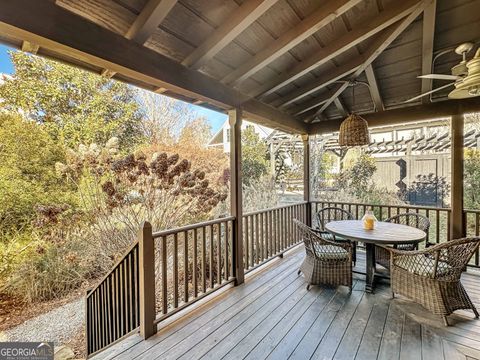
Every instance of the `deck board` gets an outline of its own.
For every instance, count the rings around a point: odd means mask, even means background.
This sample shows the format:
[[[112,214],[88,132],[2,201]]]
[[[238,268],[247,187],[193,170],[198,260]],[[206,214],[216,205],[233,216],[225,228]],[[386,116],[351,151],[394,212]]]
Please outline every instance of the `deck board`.
[[[133,335],[94,357],[94,359],[271,359],[431,359],[480,359],[480,320],[474,320],[471,311],[459,311],[448,318],[453,326],[445,328],[440,317],[436,317],[421,307],[402,297],[391,300],[388,281],[380,280],[374,294],[365,294],[364,289],[365,284],[363,275],[354,274],[353,291],[345,287],[332,288],[316,286],[307,291],[303,277],[296,274],[303,257],[303,249],[299,248],[248,276],[244,285],[228,288],[219,295],[211,298],[166,325],[160,323],[158,334],[145,341],[141,341],[138,335]],[[480,276],[468,273],[463,276],[464,285],[474,302],[480,303]],[[358,262],[360,266],[364,260],[364,254],[359,251]]]

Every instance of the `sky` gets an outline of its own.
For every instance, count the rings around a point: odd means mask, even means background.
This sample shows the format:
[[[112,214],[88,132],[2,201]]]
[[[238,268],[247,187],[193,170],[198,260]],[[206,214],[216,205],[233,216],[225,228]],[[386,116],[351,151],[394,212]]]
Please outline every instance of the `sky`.
[[[212,134],[215,134],[227,119],[227,115],[222,113],[207,109],[197,105],[189,104],[197,112],[199,116],[205,117],[210,124],[212,128]],[[7,50],[13,50],[13,49],[1,44],[0,45],[0,73],[13,74],[14,70]]]

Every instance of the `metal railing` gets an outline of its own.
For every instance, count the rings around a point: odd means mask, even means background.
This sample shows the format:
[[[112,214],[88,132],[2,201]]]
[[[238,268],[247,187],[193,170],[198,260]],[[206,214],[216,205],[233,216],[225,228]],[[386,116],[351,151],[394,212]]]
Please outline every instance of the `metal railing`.
[[[244,269],[248,272],[278,256],[280,256],[286,251],[297,244],[301,241],[298,231],[294,226],[293,219],[305,221],[307,217],[307,202],[303,202],[274,208],[247,213],[243,215],[243,239]]]
[[[137,240],[117,264],[113,268],[110,273],[103,278],[95,288],[87,292],[85,304],[86,328],[86,345],[88,354],[94,353],[106,347],[120,339],[126,335],[138,329],[140,324],[139,287],[139,245]]]
[[[323,201],[319,200],[317,201],[311,201],[312,213],[312,224],[315,226],[317,222],[316,214],[321,208],[330,206],[339,207],[348,211],[352,214],[355,219],[361,219],[368,208],[372,209],[375,215],[379,220],[383,220],[401,213],[412,212],[426,216],[431,222],[427,239],[431,243],[441,243],[449,240],[450,229],[451,225],[451,208],[443,208],[408,205],[393,205],[343,202]],[[464,232],[466,236],[478,236],[480,229],[480,211],[472,210],[464,210],[465,217],[464,228]],[[479,249],[470,261],[468,265],[472,267],[480,267],[479,260]]]

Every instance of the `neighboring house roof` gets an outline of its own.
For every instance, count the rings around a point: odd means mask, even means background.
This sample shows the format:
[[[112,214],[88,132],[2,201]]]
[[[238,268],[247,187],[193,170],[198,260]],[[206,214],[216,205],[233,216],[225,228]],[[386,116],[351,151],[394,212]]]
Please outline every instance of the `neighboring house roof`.
[[[229,129],[229,123],[227,119],[223,124],[219,130],[214,134],[208,142],[206,146],[214,146],[219,145],[225,143],[224,139],[223,134],[224,129]],[[267,127],[246,121],[244,121],[241,127],[252,126],[255,128],[255,132],[263,139],[267,138],[275,131]]]

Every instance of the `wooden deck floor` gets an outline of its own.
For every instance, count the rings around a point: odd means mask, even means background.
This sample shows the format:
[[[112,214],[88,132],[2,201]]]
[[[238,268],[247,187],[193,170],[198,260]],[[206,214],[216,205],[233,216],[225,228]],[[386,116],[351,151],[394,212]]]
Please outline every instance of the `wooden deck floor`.
[[[363,276],[355,274],[353,292],[341,287],[337,289],[314,287],[307,292],[303,277],[296,274],[304,253],[300,247],[249,277],[244,285],[229,289],[166,326],[161,327],[157,335],[145,341],[134,335],[97,355],[96,359],[297,359],[480,359],[480,320],[474,320],[472,312],[459,311],[448,319],[454,326],[444,327],[441,318],[431,315],[423,308],[405,299],[390,299],[388,283],[379,284],[374,294],[365,294]],[[465,274],[463,281],[476,306],[480,309],[480,275]],[[359,264],[365,263],[360,253]]]

